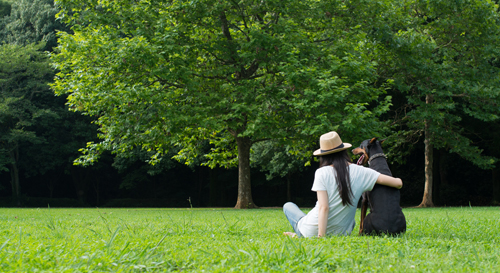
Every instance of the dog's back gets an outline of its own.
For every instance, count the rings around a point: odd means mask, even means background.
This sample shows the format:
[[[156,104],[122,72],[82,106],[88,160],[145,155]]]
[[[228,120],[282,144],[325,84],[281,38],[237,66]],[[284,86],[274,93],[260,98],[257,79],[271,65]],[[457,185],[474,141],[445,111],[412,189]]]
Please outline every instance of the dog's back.
[[[377,184],[369,194],[370,212],[364,220],[363,233],[368,234],[381,234],[386,233],[395,235],[404,232],[406,229],[406,220],[400,206],[400,191],[394,188]]]
[[[399,189],[387,186],[376,184],[373,189],[369,194],[370,212],[364,220],[363,229],[363,234],[389,234],[394,235],[402,233],[406,230],[406,222],[405,217],[400,206],[400,193]],[[392,177],[392,175],[385,156],[381,156],[371,160],[369,167],[381,173]],[[380,142],[376,141],[369,149],[367,152],[370,157],[376,154],[384,155]]]

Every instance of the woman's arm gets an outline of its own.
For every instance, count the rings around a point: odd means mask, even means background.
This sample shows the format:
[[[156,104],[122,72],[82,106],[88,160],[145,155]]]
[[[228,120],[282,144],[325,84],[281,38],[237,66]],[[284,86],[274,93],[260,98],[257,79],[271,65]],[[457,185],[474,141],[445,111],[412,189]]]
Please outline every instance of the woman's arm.
[[[317,191],[318,205],[318,237],[324,237],[326,234],[327,223],[328,217],[329,207],[328,196],[326,191]]]
[[[402,188],[403,184],[401,179],[400,178],[396,178],[382,174],[380,174],[376,182],[378,184],[379,184],[392,187],[399,189]]]

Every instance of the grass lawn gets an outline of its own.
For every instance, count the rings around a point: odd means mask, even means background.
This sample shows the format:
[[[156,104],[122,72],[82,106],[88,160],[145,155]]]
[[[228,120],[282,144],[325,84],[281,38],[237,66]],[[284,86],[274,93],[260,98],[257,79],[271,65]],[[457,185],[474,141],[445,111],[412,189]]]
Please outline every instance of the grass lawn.
[[[37,271],[66,272],[133,272],[138,271],[241,272],[314,272],[337,271],[400,271],[487,272],[500,272],[500,209],[496,207],[465,207],[461,208],[404,209],[408,224],[407,233],[400,237],[362,237],[355,235],[340,237],[291,239],[282,235],[282,231],[292,231],[281,209],[240,210],[226,209],[7,209],[0,209],[0,271],[33,272]]]

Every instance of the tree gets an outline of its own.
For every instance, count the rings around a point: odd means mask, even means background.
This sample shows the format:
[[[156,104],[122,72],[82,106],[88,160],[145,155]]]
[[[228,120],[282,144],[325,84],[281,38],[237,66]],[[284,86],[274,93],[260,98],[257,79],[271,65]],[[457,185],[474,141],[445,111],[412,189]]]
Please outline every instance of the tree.
[[[346,139],[357,134],[357,130],[384,130],[376,117],[387,110],[390,104],[390,98],[380,99],[385,92],[385,83],[373,84],[376,76],[374,66],[364,51],[365,33],[360,30],[352,11],[357,3],[345,4],[339,1],[292,1],[285,4],[279,1],[148,1],[134,1],[60,0],[61,12],[58,17],[73,27],[74,34],[61,33],[59,51],[52,58],[59,71],[53,88],[57,94],[67,94],[70,108],[99,118],[101,143],[90,143],[79,163],[92,164],[102,150],[111,150],[117,153],[127,152],[136,147],[155,152],[151,162],[173,146],[180,145],[179,157],[192,158],[197,157],[195,145],[205,138],[214,146],[207,156],[209,166],[239,167],[237,208],[255,208],[251,195],[250,152],[253,144],[271,139],[299,150],[325,132],[338,129]],[[370,109],[368,104],[378,100],[378,104]]]
[[[3,18],[4,17],[10,15],[11,9],[11,4],[7,2],[3,1],[0,1],[0,22]]]
[[[13,3],[11,10],[9,4],[9,15],[2,18],[0,34],[3,43],[14,45],[10,50],[27,46],[29,52],[25,53],[23,61],[27,61],[23,65],[13,64],[14,72],[5,77],[12,77],[9,81],[12,85],[23,86],[23,91],[13,91],[18,87],[4,86],[12,91],[7,97],[13,96],[27,103],[15,110],[25,114],[28,108],[39,113],[32,116],[25,115],[21,124],[24,135],[23,141],[16,141],[16,147],[9,157],[9,163],[14,159],[15,164],[11,172],[14,183],[18,189],[14,191],[14,199],[19,199],[19,173],[23,172],[25,176],[44,174],[48,171],[59,168],[63,174],[68,163],[74,159],[76,150],[84,145],[84,142],[78,140],[80,133],[77,128],[82,129],[81,124],[82,118],[67,111],[64,106],[65,98],[55,98],[46,85],[52,80],[54,72],[42,50],[50,50],[57,42],[55,34],[56,29],[66,29],[60,21],[55,20],[56,9],[52,1],[24,0]],[[85,117],[84,133],[87,140],[91,138],[87,133],[89,129],[89,119]],[[6,102],[6,110],[12,114],[17,105]],[[54,177],[48,185],[51,194],[57,177]],[[43,42],[35,47],[39,52],[33,56],[33,43]],[[46,75],[32,77],[33,72]],[[13,143],[11,138],[7,143]],[[72,131],[69,136],[67,131]],[[6,133],[3,137],[10,135]],[[44,59],[42,63],[39,59]]]
[[[175,154],[171,153],[165,155],[166,158],[162,158],[159,164],[152,165],[143,163],[148,161],[152,157],[152,152],[147,152],[137,148],[126,154],[119,154],[114,158],[113,167],[117,169],[120,172],[124,172],[128,171],[131,173],[126,177],[125,177],[120,185],[120,188],[133,189],[140,186],[139,184],[144,180],[149,180],[151,176],[158,175],[175,167],[177,162],[171,159]]]
[[[394,80],[394,92],[400,93],[394,96],[405,97],[406,101],[397,110],[395,122],[399,128],[398,136],[400,156],[412,151],[407,145],[423,135],[425,146],[425,189],[421,207],[433,206],[432,197],[432,181],[433,149],[443,149],[457,154],[482,168],[493,168],[497,158],[485,155],[477,145],[472,142],[462,122],[464,117],[469,117],[486,122],[498,121],[500,100],[498,59],[500,36],[500,27],[497,7],[492,1],[472,0],[454,2],[446,1],[415,1],[393,2],[382,17],[390,17],[386,24],[376,26],[371,33],[376,44],[378,60],[381,77]]]
[[[55,170],[55,175],[49,180],[48,185],[51,197],[58,179],[66,172],[70,172],[75,169],[70,167],[73,160],[77,157],[78,151],[87,141],[95,138],[96,130],[89,117],[85,117],[77,113],[68,112],[65,106],[65,97],[55,97],[48,87],[48,83],[52,81],[55,73],[50,65],[44,50],[51,50],[57,43],[55,32],[59,29],[68,29],[60,21],[56,21],[55,15],[57,11],[52,0],[22,0],[13,3],[8,15],[1,19],[0,38],[2,42],[11,44],[4,47],[2,64],[4,81],[2,103],[4,114],[5,131],[2,131],[1,136],[4,140],[1,147],[4,157],[0,156],[0,170],[6,170],[2,166],[10,165],[13,184],[13,196],[19,204],[20,186],[19,176],[22,172],[25,177],[39,175]],[[30,44],[42,42],[38,45]]]
[[[93,119],[76,113],[67,111],[65,104],[65,97],[55,97],[52,92],[48,92],[41,96],[36,97],[33,103],[51,112],[52,114],[37,118],[33,124],[29,127],[34,134],[44,141],[29,145],[24,145],[20,151],[20,153],[23,158],[19,166],[23,171],[25,176],[36,176],[43,175],[49,172],[53,174],[51,178],[47,180],[47,187],[52,199],[54,190],[62,183],[68,183],[72,180],[62,180],[65,174],[71,174],[79,201],[83,204],[85,200],[85,193],[82,189],[90,178],[89,174],[100,168],[104,168],[103,164],[98,164],[101,166],[93,166],[92,170],[88,168],[73,167],[73,160],[79,156],[78,150],[85,146],[87,141],[96,139],[97,129],[95,125],[91,123]],[[85,179],[80,176],[89,177],[89,179]],[[46,81],[47,85],[51,81]]]
[[[60,20],[56,20],[55,16],[58,12],[53,0],[19,0],[14,2],[9,10],[10,15],[2,19],[4,25],[0,32],[0,38],[6,43],[14,44],[22,46],[43,41],[45,46],[41,49],[51,51],[57,44],[56,30],[69,30]]]
[[[251,157],[252,164],[266,172],[266,177],[268,181],[276,177],[286,178],[286,186],[287,200],[292,202],[291,185],[293,176],[303,170],[306,165],[310,165],[311,151],[318,148],[311,145],[308,147],[303,147],[302,154],[296,154],[296,151],[290,151],[291,146],[285,145],[281,145],[275,141],[269,140],[271,141],[265,141],[258,143],[253,146]]]
[[[19,164],[20,160],[19,153],[19,147],[24,143],[40,143],[44,140],[37,136],[33,130],[31,130],[33,124],[41,117],[54,114],[49,110],[44,108],[35,102],[36,98],[51,93],[47,83],[53,75],[53,71],[50,69],[47,56],[38,50],[44,45],[29,45],[25,47],[7,44],[0,47],[0,151],[3,154],[0,158],[7,158],[9,161],[0,163],[0,166],[9,166],[13,195],[14,199],[20,206],[20,199]]]

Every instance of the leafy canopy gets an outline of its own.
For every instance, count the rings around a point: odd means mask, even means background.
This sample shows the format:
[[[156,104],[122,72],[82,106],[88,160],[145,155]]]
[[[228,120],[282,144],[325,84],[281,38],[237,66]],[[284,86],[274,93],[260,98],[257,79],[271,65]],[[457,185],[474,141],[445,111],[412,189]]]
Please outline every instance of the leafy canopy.
[[[411,152],[411,147],[406,147],[423,134],[425,120],[429,125],[429,138],[434,147],[456,153],[482,168],[491,168],[497,159],[484,155],[473,139],[487,132],[471,131],[469,125],[463,121],[469,119],[487,122],[498,122],[500,118],[500,67],[498,57],[500,53],[500,19],[497,5],[491,1],[479,0],[449,1],[431,1],[413,0],[415,1],[395,2],[382,15],[393,19],[384,25],[375,27],[371,35],[377,45],[375,55],[381,66],[381,77],[394,80],[394,90],[404,97],[406,101],[400,104],[396,117],[396,122],[399,126],[397,146],[405,146],[397,152],[401,156]]]
[[[272,139],[289,144],[295,152],[301,151],[321,134],[331,130],[340,130],[344,139],[362,140],[363,136],[358,132],[381,132],[385,127],[375,118],[390,107],[390,97],[380,99],[385,92],[385,83],[374,84],[376,77],[374,64],[366,54],[366,35],[351,12],[356,3],[346,4],[342,1],[219,1],[136,1],[58,0],[61,10],[59,18],[72,26],[73,34],[60,32],[60,45],[52,60],[59,71],[52,89],[58,94],[68,94],[68,105],[73,110],[97,117],[102,142],[90,143],[78,163],[92,164],[103,149],[125,154],[135,147],[157,152],[152,158],[152,162],[174,145],[181,145],[180,159],[196,158],[200,141],[208,139],[213,146],[207,165],[235,166],[236,140],[241,138],[251,143]],[[370,107],[369,103],[377,101],[376,107]]]
[[[47,82],[52,78],[53,73],[49,65],[47,55],[38,50],[45,44],[34,45],[34,44],[23,47],[9,44],[0,45],[0,171],[6,170],[5,166],[13,163],[17,159],[12,156],[22,142],[39,143],[43,141],[33,130],[35,124],[43,117],[53,115],[53,112],[43,106],[38,99],[45,94],[51,94]]]
[[[57,45],[56,31],[62,30],[69,31],[68,27],[64,25],[61,21],[55,19],[55,15],[59,12],[53,0],[19,0],[14,2],[4,12],[8,12],[7,16],[0,19],[0,39],[3,42],[22,46],[43,41],[45,46],[41,49],[46,50],[50,50]],[[0,9],[6,4],[1,2]]]

